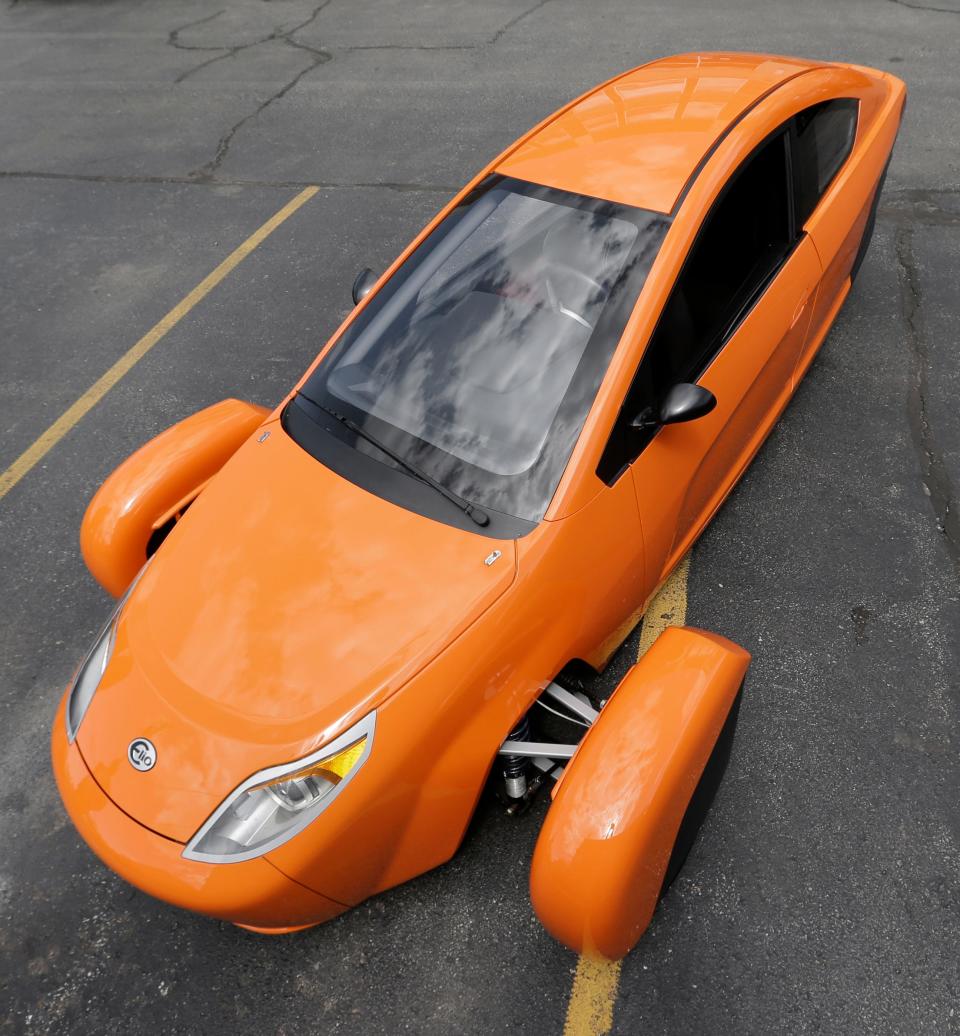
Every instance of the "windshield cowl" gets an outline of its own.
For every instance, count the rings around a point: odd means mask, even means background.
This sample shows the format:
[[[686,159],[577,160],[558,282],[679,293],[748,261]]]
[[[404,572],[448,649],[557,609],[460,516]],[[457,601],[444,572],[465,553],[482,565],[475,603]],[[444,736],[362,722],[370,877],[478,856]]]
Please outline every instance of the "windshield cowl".
[[[483,508],[488,520],[487,526],[479,526],[460,510],[452,506],[429,487],[379,454],[375,448],[366,446],[302,395],[298,394],[288,402],[281,414],[281,427],[294,442],[324,466],[357,486],[418,515],[491,539],[518,539],[536,528],[537,523],[520,519],[489,508]]]

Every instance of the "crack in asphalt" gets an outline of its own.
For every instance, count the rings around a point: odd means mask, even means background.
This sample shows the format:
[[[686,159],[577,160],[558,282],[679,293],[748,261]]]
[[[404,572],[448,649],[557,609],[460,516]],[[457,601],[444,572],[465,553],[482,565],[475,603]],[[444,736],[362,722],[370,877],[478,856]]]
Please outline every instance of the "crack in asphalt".
[[[231,48],[227,54],[218,56],[200,64],[194,71],[211,64],[215,61],[269,42],[281,42],[310,56],[310,62],[282,86],[263,101],[252,111],[240,119],[219,139],[213,159],[190,174],[191,178],[199,180],[208,180],[212,178],[227,155],[237,132],[245,125],[256,118],[267,108],[282,98],[294,88],[306,74],[332,59],[331,53],[293,39],[294,34],[309,26],[333,0],[323,0],[308,17],[288,29],[277,28],[261,39]]]
[[[509,30],[547,4],[552,0],[539,0],[535,4],[514,16],[489,38],[468,44],[366,44],[330,47],[336,53],[349,53],[367,51],[422,51],[426,52],[439,51],[473,51],[495,45]]]
[[[331,59],[329,54],[293,38],[293,34],[307,28],[331,1],[325,0],[307,18],[286,30],[278,26],[264,36],[251,40],[245,44],[226,44],[220,47],[209,47],[193,44],[181,44],[179,36],[181,32],[199,25],[203,25],[223,15],[223,10],[171,30],[166,40],[170,46],[182,51],[197,51],[201,53],[213,53],[213,56],[185,70],[174,80],[174,84],[178,84],[218,61],[222,61],[271,42],[281,42],[287,46],[315,55],[318,59],[315,66]]]
[[[418,192],[455,193],[464,185],[433,184],[398,181],[354,181],[288,180],[264,180],[237,178],[212,178],[199,180],[192,176],[165,176],[67,173],[47,171],[13,170],[0,170],[0,179],[42,179],[111,184],[148,184],[212,187],[231,186],[263,188],[301,189],[307,187],[317,187],[322,190],[357,189],[384,189],[399,192]]]
[[[939,13],[956,14],[960,14],[960,10],[953,8],[945,8],[919,3],[911,3],[906,0],[889,0],[891,3],[914,10]]]
[[[534,13],[545,5],[551,0],[539,0],[533,6],[515,16],[496,32],[486,45],[492,45],[496,43],[512,28],[520,22]]]
[[[296,40],[294,35],[313,23],[332,0],[323,0],[305,20],[287,29],[276,28],[267,35],[244,44],[222,47],[197,46],[181,43],[179,35],[190,27],[210,22],[223,13],[223,10],[171,30],[166,41],[177,49],[217,53],[176,77],[175,84],[181,83],[191,75],[217,62],[270,42],[281,42],[310,56],[310,62],[280,88],[270,95],[253,110],[233,124],[220,138],[213,159],[189,173],[189,179],[203,182],[214,180],[217,171],[227,155],[237,133],[249,122],[255,119],[267,108],[284,97],[310,72],[333,59],[333,52]],[[341,53],[366,49],[399,49],[472,50],[496,44],[509,30],[547,4],[551,0],[538,1],[509,20],[488,39],[475,44],[440,47],[419,46],[415,47],[349,47],[332,49]]]
[[[211,22],[223,14],[225,9],[222,9],[204,17],[188,22],[169,31],[167,43],[177,49],[188,51],[221,51],[229,48],[217,46],[207,46],[186,44],[179,41],[180,33],[192,28]]]
[[[333,181],[288,179],[222,178],[199,181],[189,176],[136,174],[94,174],[27,169],[23,170],[0,170],[0,179],[44,179],[123,184],[158,184],[210,186],[233,186],[295,188],[316,186],[322,189],[380,188],[411,191],[459,191],[463,184],[440,184],[404,181]],[[932,188],[885,188],[883,197],[887,204],[882,204],[878,212],[878,218],[895,221],[910,220],[914,222],[951,226],[960,223],[960,214],[941,208],[936,201],[940,195],[960,195],[960,185]]]
[[[236,53],[238,49],[227,46],[210,46],[187,44],[180,42],[179,37],[180,33],[197,26],[209,23],[224,13],[224,8],[203,18],[190,22],[169,31],[167,43],[176,49],[191,52],[215,52],[214,56],[187,70],[176,77],[174,83],[179,84],[191,75],[216,62],[232,56]]]
[[[929,358],[922,314],[922,295],[913,244],[913,228],[903,225],[896,232],[896,253],[900,276],[901,300],[912,364],[911,381],[907,403],[908,422],[920,461],[924,489],[929,498],[934,512],[937,530],[942,534],[955,569],[960,578],[960,514],[955,505],[955,495],[949,473],[931,426],[927,410]]]
[[[330,49],[337,54],[347,54],[356,52],[381,51],[428,52],[451,52],[470,51],[488,45],[484,42],[474,44],[438,44],[434,45],[426,44],[366,44],[335,46]]]

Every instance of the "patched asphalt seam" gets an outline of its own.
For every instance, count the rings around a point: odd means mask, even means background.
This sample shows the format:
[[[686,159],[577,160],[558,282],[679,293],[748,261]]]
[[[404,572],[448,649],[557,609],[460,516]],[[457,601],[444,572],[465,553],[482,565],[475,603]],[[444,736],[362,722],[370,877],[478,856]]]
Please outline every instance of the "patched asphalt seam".
[[[942,208],[939,199],[943,196],[960,194],[960,187],[931,189],[907,188],[884,192],[884,202],[879,211],[879,216],[897,221],[908,221],[916,224],[938,226],[953,226],[960,225],[960,213]]]
[[[900,277],[901,301],[911,359],[911,378],[907,402],[907,415],[915,448],[919,456],[924,490],[928,496],[934,513],[937,530],[943,537],[956,572],[960,578],[960,514],[957,509],[954,489],[927,412],[929,360],[922,310],[922,294],[913,246],[913,228],[901,225],[896,232],[896,253]]]
[[[878,211],[878,218],[899,225],[951,227],[960,226],[960,213],[956,214],[944,212],[925,211],[890,205],[882,205]]]

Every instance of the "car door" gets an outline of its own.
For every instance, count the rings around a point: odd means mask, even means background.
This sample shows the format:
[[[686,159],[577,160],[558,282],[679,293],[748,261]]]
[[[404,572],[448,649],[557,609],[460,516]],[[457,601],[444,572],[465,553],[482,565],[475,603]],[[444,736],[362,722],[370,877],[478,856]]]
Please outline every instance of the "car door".
[[[697,535],[748,462],[791,393],[792,377],[808,329],[821,268],[815,247],[796,227],[789,150],[789,124],[784,125],[747,155],[707,215],[685,261],[641,361],[597,474],[609,480],[628,463],[638,501],[651,586],[663,578]],[[696,381],[717,396],[717,408],[699,420],[637,432],[629,424],[642,411],[656,412],[672,386]]]

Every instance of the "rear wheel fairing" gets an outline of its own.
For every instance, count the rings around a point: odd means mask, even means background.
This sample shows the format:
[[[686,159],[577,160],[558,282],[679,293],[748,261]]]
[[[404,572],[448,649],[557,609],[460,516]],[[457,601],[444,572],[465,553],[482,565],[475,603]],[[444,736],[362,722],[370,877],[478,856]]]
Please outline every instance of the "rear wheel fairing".
[[[681,823],[744,680],[750,657],[746,651],[721,637],[694,629],[673,627],[666,630],[624,678],[580,744],[562,776],[536,846],[530,875],[531,893],[536,912],[549,932],[574,951],[620,959],[633,947],[648,924],[658,900]]]

